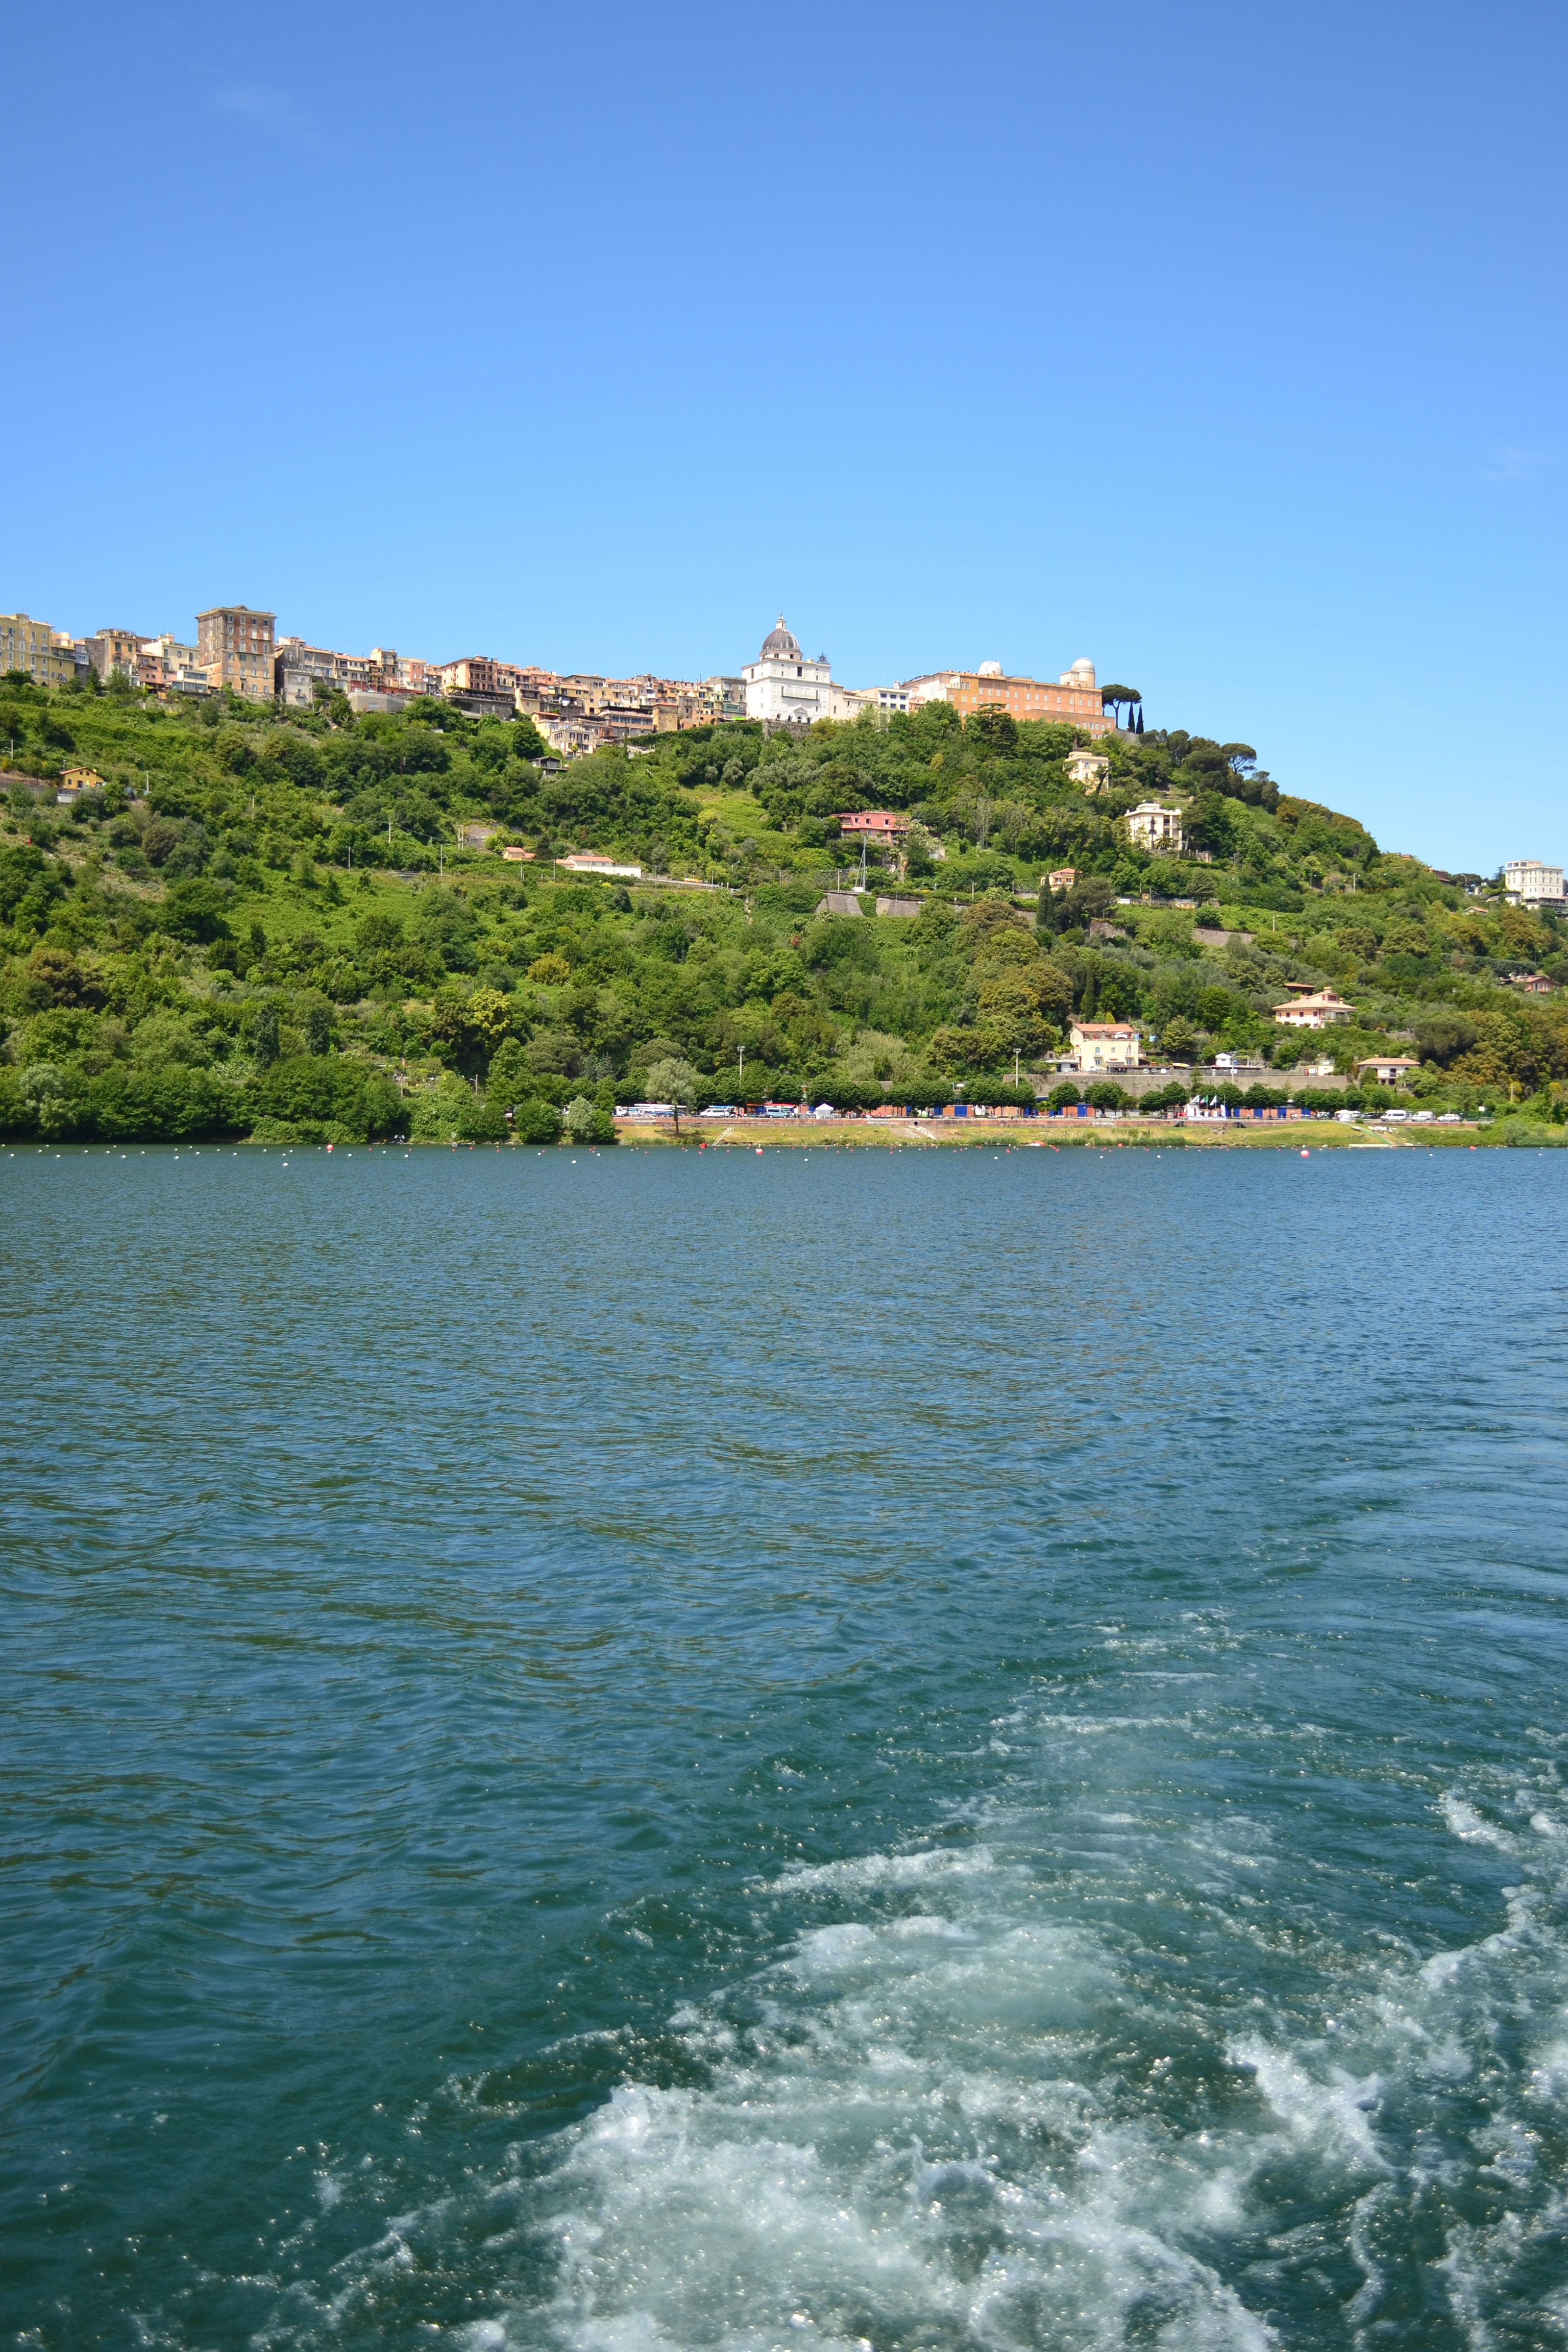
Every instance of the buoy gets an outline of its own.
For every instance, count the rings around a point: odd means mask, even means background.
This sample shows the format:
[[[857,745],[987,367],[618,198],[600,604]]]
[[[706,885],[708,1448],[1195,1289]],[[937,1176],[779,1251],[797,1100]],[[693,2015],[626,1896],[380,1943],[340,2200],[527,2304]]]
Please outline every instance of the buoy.
[[[1305,1158],[1310,1156],[1308,1148],[1302,1148],[1300,1156]]]
[[[330,1140],[325,1147],[329,1154],[333,1150],[334,1147]]]
[[[754,1148],[757,1156],[763,1156],[763,1147],[759,1146]]]

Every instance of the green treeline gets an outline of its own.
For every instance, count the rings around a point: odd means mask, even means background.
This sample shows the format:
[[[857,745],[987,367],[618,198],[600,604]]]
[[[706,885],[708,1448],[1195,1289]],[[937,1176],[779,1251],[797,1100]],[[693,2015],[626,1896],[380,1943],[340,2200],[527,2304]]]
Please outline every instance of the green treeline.
[[[475,720],[440,702],[356,719],[341,701],[296,717],[221,698],[173,709],[128,691],[40,691],[15,675],[0,682],[0,743],[10,751],[0,837],[0,1134],[15,1138],[359,1139],[385,1136],[607,1139],[616,1100],[827,1099],[835,1103],[1031,1098],[1073,1017],[1140,1021],[1154,1053],[1195,1071],[1222,1048],[1287,1068],[1327,1052],[1341,1070],[1375,1049],[1418,1059],[1412,1092],[1458,1108],[1523,1100],[1552,1117],[1568,1068],[1568,1023],[1555,996],[1523,995],[1512,982],[1527,971],[1568,982],[1568,942],[1558,921],[1463,893],[1410,858],[1385,856],[1357,821],[1281,793],[1247,745],[1173,732],[1107,740],[1104,772],[1072,772],[1069,730],[948,708],[773,736],[738,721],[554,765],[530,724]],[[910,822],[901,876],[868,854],[862,915],[816,912],[856,862],[834,820],[867,807],[897,809]],[[1351,1026],[1303,1036],[1271,1021],[1290,982],[1336,987],[1357,1009]],[[1181,811],[1184,855],[1151,857],[1128,839],[1127,811],[1151,797]],[[645,869],[630,888],[559,875],[552,861],[571,849],[605,850]],[[68,768],[101,778],[61,809],[54,785]],[[876,892],[916,895],[918,914],[874,914]],[[1078,883],[1055,896],[1039,886],[1053,867],[1073,866]]]

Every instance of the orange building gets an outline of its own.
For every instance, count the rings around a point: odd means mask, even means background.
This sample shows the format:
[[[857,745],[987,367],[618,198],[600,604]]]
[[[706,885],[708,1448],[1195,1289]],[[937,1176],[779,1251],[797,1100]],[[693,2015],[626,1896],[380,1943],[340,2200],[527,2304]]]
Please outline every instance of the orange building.
[[[1069,724],[1094,737],[1114,731],[1114,720],[1102,709],[1093,663],[1086,657],[1075,662],[1054,684],[1030,677],[1005,676],[998,663],[982,663],[974,672],[940,672],[906,681],[912,709],[918,701],[948,700],[966,718],[983,707],[999,707],[1017,720],[1045,719]]]

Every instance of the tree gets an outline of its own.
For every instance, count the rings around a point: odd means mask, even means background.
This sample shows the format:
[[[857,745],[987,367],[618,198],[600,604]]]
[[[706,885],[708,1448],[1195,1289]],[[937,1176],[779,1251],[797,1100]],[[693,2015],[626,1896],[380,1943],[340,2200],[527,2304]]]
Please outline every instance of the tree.
[[[278,1061],[279,1051],[279,1017],[276,1004],[268,1000],[256,1005],[250,1025],[250,1047],[252,1058],[258,1068],[264,1068]]]
[[[1119,726],[1121,708],[1142,703],[1142,697],[1139,690],[1114,682],[1100,688],[1102,708],[1111,708],[1117,711]]]
[[[997,755],[1009,756],[1017,749],[1017,722],[1002,705],[983,704],[967,719],[964,731],[966,740],[973,740]]]
[[[612,1114],[585,1096],[579,1095],[567,1105],[563,1117],[564,1127],[573,1142],[582,1145],[612,1143],[616,1138]]]
[[[1111,883],[1100,875],[1084,875],[1066,891],[1041,893],[1036,916],[1039,928],[1059,933],[1071,929],[1086,928],[1090,920],[1105,919],[1115,903],[1115,892]]]
[[[326,1003],[315,998],[306,1005],[301,1024],[307,1052],[313,1055],[324,1055],[330,1051],[331,1036],[331,1011]]]
[[[495,988],[479,987],[470,998],[467,1009],[467,1027],[481,1052],[487,1056],[493,1053],[509,1033],[511,1020],[511,1008],[509,997]]]
[[[1079,1104],[1082,1099],[1078,1084],[1070,1079],[1063,1079],[1050,1090],[1047,1099],[1050,1108],[1058,1111]]]
[[[1464,1013],[1436,1010],[1423,1018],[1415,1026],[1415,1040],[1417,1051],[1422,1057],[1446,1066],[1460,1055],[1468,1051],[1478,1043],[1480,1032],[1477,1023]]]
[[[979,994],[978,1006],[981,1022],[998,1032],[1007,1051],[1033,1055],[1047,1042],[1040,992],[1028,971],[1009,965],[986,981]]]
[[[1091,1083],[1087,1091],[1085,1098],[1091,1108],[1103,1110],[1121,1110],[1128,1108],[1131,1098],[1121,1085],[1110,1079],[1100,1079]]]
[[[552,1105],[534,1096],[524,1100],[517,1107],[512,1131],[519,1141],[538,1146],[556,1143],[561,1132],[561,1115]]]
[[[1099,990],[1099,1009],[1100,1018],[1114,1021],[1128,1021],[1134,1017],[1139,1008],[1139,982],[1136,971],[1131,967],[1111,965],[1101,969]]]
[[[488,1058],[509,1033],[511,1016],[510,1000],[499,990],[479,988],[467,1000],[449,990],[440,991],[433,1006],[431,1032],[460,1066],[470,1068]]]
[[[693,1108],[700,1082],[699,1073],[687,1059],[671,1057],[656,1062],[647,1072],[649,1100],[668,1100],[673,1107],[678,1131],[680,1109]]]
[[[490,1098],[505,1106],[515,1104],[520,1097],[531,1091],[533,1075],[529,1066],[521,1043],[514,1036],[504,1037],[492,1055],[488,1074],[487,1091]]]

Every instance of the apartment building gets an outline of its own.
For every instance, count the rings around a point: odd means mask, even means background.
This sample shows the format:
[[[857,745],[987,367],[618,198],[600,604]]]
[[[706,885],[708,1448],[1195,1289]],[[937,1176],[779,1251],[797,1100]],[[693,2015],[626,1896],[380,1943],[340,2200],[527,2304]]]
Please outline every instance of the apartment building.
[[[317,683],[349,696],[352,709],[400,709],[417,695],[442,696],[443,676],[441,667],[378,645],[363,656],[311,646],[295,635],[278,640],[274,680],[276,696],[286,707],[308,709],[313,705]],[[368,696],[375,698],[365,702],[355,698]]]
[[[1562,912],[1564,905],[1563,870],[1561,866],[1549,866],[1539,860],[1527,858],[1508,861],[1504,867],[1506,895],[1510,902],[1529,907],[1545,907],[1549,911]]]
[[[269,701],[274,698],[276,660],[275,614],[242,606],[209,608],[198,614],[197,658],[213,688],[226,688],[252,700]]]
[[[211,691],[205,674],[199,663],[197,645],[175,640],[168,632],[139,643],[132,675],[136,686],[157,692],[200,696]]]
[[[523,683],[523,673],[514,667],[488,656],[467,656],[441,666],[441,690],[445,697],[475,716],[510,719],[516,714],[518,688]]]
[[[145,633],[105,626],[83,640],[89,664],[101,682],[105,683],[117,668],[129,679],[135,679]]]
[[[25,671],[38,686],[58,687],[72,682],[77,667],[69,636],[20,613],[0,615],[0,675],[12,670]]]
[[[302,638],[292,635],[279,641],[274,662],[274,689],[276,697],[288,708],[310,709],[313,706],[317,681],[331,688],[342,688],[341,656],[331,650],[310,646]]]
[[[401,688],[413,694],[439,696],[442,690],[440,667],[417,657],[402,655],[393,648],[374,646],[371,653],[371,659],[379,675],[383,688],[389,690]]]
[[[559,675],[534,666],[526,666],[517,671],[520,681],[513,694],[519,714],[531,716],[542,709],[552,709],[558,705],[563,683]]]
[[[1045,719],[1069,724],[1094,737],[1114,731],[1114,722],[1101,708],[1093,662],[1083,656],[1060,675],[1055,684],[1027,677],[1005,675],[999,663],[984,662],[973,672],[951,671],[929,674],[903,682],[912,709],[928,700],[948,700],[966,718],[984,706],[1004,709],[1016,720]]]

